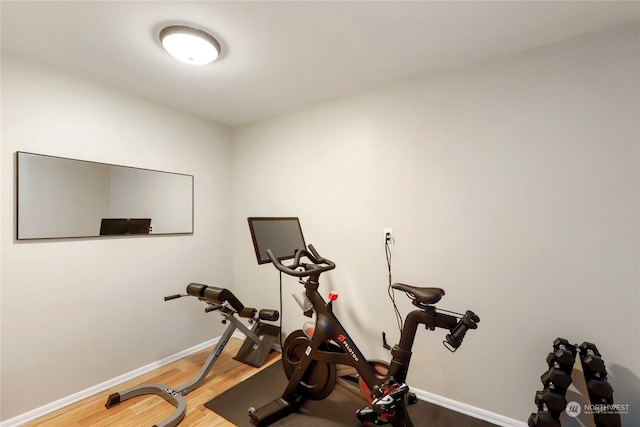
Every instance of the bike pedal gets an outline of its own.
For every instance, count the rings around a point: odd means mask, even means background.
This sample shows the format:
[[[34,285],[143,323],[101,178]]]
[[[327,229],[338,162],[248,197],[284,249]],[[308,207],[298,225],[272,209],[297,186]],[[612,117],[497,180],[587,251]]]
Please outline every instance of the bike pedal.
[[[407,401],[408,405],[413,405],[417,403],[418,401],[418,399],[415,393],[411,393],[410,391],[407,396]]]
[[[392,413],[396,406],[400,404],[405,394],[409,393],[409,387],[404,383],[401,384],[397,383],[392,383],[383,389],[383,394],[372,402],[372,405],[375,411],[380,414]]]
[[[380,418],[376,412],[372,408],[366,407],[356,411],[356,415],[361,424],[366,426],[371,424],[376,425],[382,425],[389,424],[389,422],[384,420]]]

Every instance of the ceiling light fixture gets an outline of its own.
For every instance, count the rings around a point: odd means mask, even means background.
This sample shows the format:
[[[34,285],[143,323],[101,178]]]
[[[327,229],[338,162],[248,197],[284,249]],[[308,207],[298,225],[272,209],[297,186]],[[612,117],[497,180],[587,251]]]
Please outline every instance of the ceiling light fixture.
[[[216,39],[206,32],[193,28],[185,26],[174,25],[163,28],[160,32],[159,36],[161,44],[167,52],[180,61],[188,64],[197,65],[203,65],[214,61],[220,53],[220,45]]]

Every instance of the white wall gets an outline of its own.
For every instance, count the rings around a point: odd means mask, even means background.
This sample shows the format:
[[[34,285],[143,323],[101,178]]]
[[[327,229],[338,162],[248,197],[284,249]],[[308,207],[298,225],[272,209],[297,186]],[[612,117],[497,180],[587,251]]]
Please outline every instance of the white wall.
[[[278,298],[278,275],[270,265],[256,266],[246,216],[300,216],[307,243],[313,243],[321,254],[337,262],[338,268],[324,277],[324,289],[335,288],[341,293],[336,305],[344,323],[368,357],[389,358],[381,347],[380,332],[387,331],[395,342],[398,336],[386,288],[386,268],[383,244],[383,227],[394,227],[397,244],[393,248],[394,281],[445,288],[447,294],[437,306],[458,311],[473,309],[483,320],[454,356],[441,345],[445,332],[418,332],[409,382],[418,388],[524,422],[534,407],[533,401],[552,341],[559,336],[577,342],[596,342],[607,364],[617,403],[629,403],[632,413],[623,417],[625,425],[640,425],[639,166],[639,34],[637,24],[590,35],[464,69],[391,85],[233,130],[234,279],[239,297],[255,296],[276,307]],[[288,295],[303,289],[294,279],[285,280],[285,326],[288,331],[300,325],[299,309]]]
[[[2,367],[1,419],[5,420],[90,387],[220,335],[222,330],[217,318],[205,315],[201,304],[187,299],[165,303],[162,296],[181,292],[191,280],[226,287],[231,287],[231,142],[229,128],[38,64],[2,55],[2,173],[1,242],[2,254],[1,359]],[[159,236],[24,242],[15,242],[15,178],[14,155],[18,150],[195,175],[195,233],[187,236]]]
[[[417,337],[410,380],[413,386],[522,421],[528,416],[552,339],[558,336],[597,343],[604,355],[618,403],[630,403],[632,414],[624,417],[625,426],[639,424],[640,347],[638,142],[639,138],[638,27],[628,26],[460,70],[396,84],[234,130],[232,154],[230,129],[56,70],[9,56],[2,56],[1,270],[2,388],[0,419],[7,419],[219,335],[222,329],[193,301],[162,302],[163,295],[180,291],[190,280],[232,287],[240,298],[263,301],[262,306],[277,306],[277,274],[269,265],[257,267],[245,218],[254,215],[299,215],[308,241],[339,264],[323,283],[340,291],[338,313],[367,355],[388,358],[380,346],[380,330],[397,340],[391,306],[387,299],[382,228],[394,227],[397,243],[393,248],[394,280],[426,286],[441,286],[448,292],[439,306],[456,310],[474,309],[482,318],[479,330],[470,334],[459,352],[452,356],[439,344],[445,333],[423,332]],[[191,174],[195,176],[195,234],[191,236],[86,239],[43,242],[15,242],[14,153],[19,150]],[[294,280],[285,280],[285,327],[291,331],[303,320],[289,295],[302,289]]]

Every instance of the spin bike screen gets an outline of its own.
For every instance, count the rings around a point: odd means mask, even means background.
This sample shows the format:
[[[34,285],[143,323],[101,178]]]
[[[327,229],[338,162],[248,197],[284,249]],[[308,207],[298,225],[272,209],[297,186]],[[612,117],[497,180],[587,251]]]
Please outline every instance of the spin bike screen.
[[[267,248],[271,250],[278,260],[284,260],[294,258],[297,251],[306,248],[304,239],[298,217],[249,217],[248,221],[258,264],[263,264],[271,262],[267,254]]]

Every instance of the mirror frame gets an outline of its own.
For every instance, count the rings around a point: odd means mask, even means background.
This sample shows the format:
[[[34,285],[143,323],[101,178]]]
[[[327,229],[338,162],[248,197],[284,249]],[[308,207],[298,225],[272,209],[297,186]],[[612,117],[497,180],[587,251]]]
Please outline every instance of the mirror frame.
[[[194,232],[194,219],[195,214],[194,210],[195,204],[194,198],[195,194],[194,175],[150,169],[124,165],[120,165],[89,160],[71,158],[31,152],[17,151],[15,154],[15,216],[15,240],[20,241],[77,239],[100,238],[155,236],[186,235],[192,235]],[[66,236],[24,237],[20,237],[20,179],[20,154],[38,156],[45,158],[55,159],[78,162],[102,166],[122,168],[130,170],[142,171],[181,176],[190,178],[191,187],[190,196],[191,201],[190,206],[191,211],[190,220],[190,229],[184,231],[153,233],[153,232],[141,234],[136,233],[101,235],[97,233],[94,235],[87,234]]]

